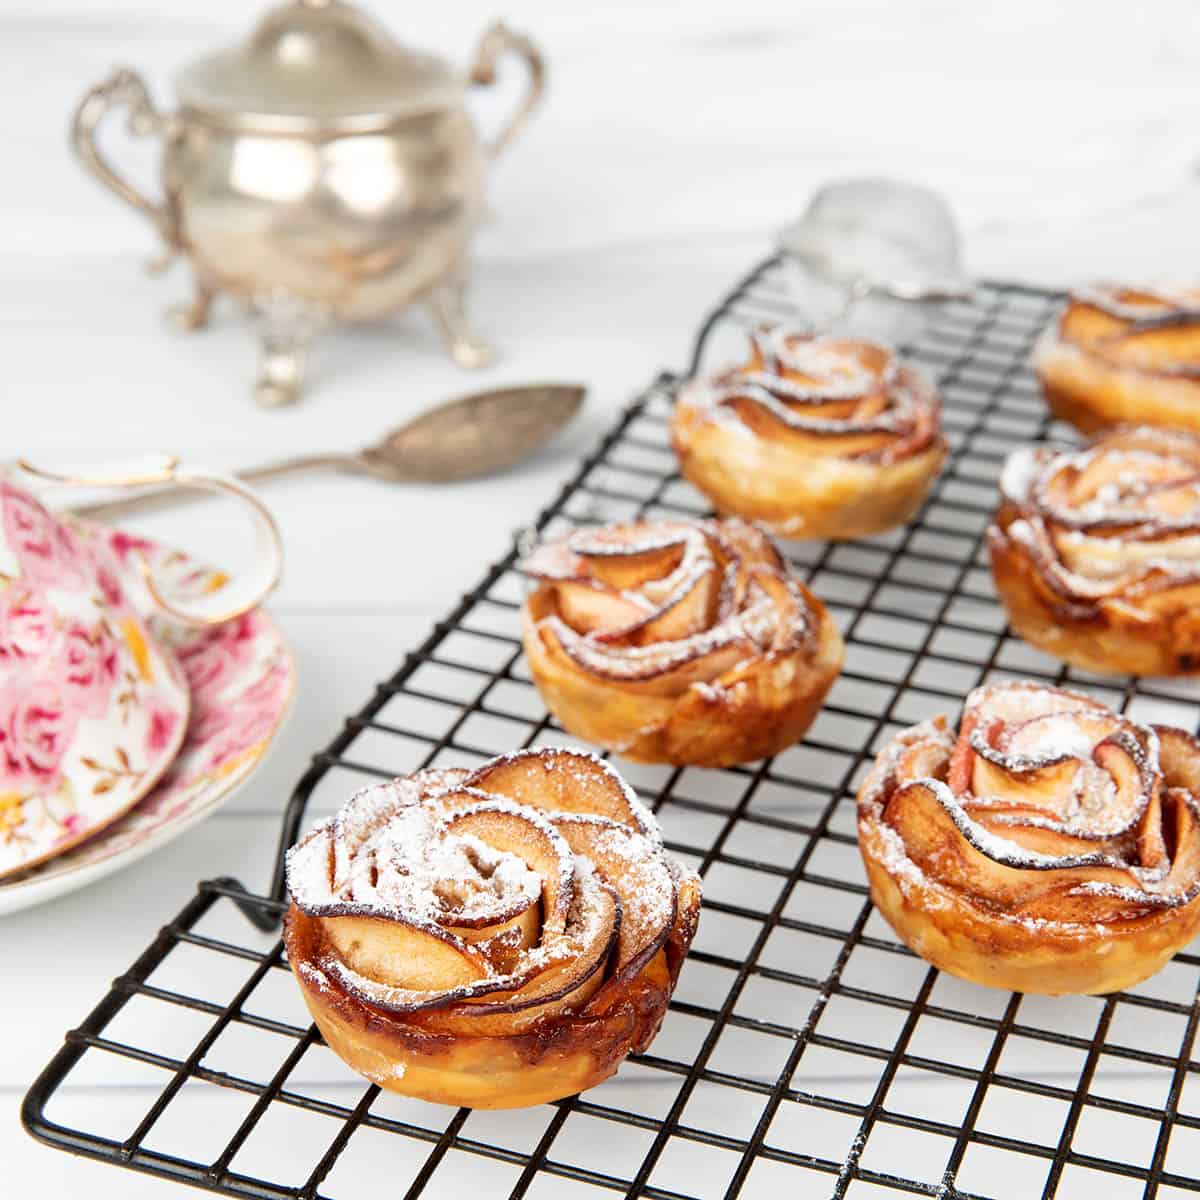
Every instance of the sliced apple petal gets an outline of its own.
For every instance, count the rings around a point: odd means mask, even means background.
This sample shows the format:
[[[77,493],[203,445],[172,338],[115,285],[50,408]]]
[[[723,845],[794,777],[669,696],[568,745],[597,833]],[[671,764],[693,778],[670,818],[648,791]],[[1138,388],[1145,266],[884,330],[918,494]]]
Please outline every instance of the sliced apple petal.
[[[1108,597],[1122,598],[1132,588],[1153,574],[1152,560],[1131,552],[1136,545],[1123,536],[1127,528],[1114,531],[1113,536],[1089,536],[1074,530],[1053,533],[1053,551],[1047,562],[1046,571],[1062,590],[1081,597],[1102,600]]]
[[[933,781],[916,781],[900,787],[889,798],[884,809],[884,821],[900,835],[910,859],[932,877],[957,891],[984,898],[1001,908],[1013,908],[1052,888],[1087,882],[1108,882],[1118,886],[1139,886],[1131,872],[1103,853],[1050,856],[1027,850],[1009,840],[995,836],[971,819],[944,785]]]
[[[972,745],[972,736],[978,724],[978,716],[969,708],[963,712],[959,735],[956,740],[946,768],[945,781],[952,792],[958,796],[964,796],[971,792],[975,755]],[[905,771],[903,777],[907,779],[934,774],[930,772],[919,772],[911,769]],[[990,739],[985,738],[990,744]]]
[[[1145,807],[1137,828],[1137,850],[1139,866],[1151,871],[1164,871],[1168,869],[1170,860],[1163,831],[1162,799],[1159,789],[1155,789]]]
[[[1019,765],[1001,755],[976,749],[972,762],[970,789],[974,796],[1009,804],[1018,808],[1034,808],[1045,812],[1061,814],[1071,794],[1071,784],[1081,765],[1079,758],[1064,757],[1041,763]]]
[[[1155,328],[1131,329],[1103,342],[1099,350],[1108,361],[1137,366],[1155,372],[1169,373],[1176,372],[1188,378],[1200,378],[1200,321],[1193,320],[1171,323],[1167,320]]]
[[[469,786],[473,772],[468,770],[464,775],[462,784],[443,790],[435,790],[426,796],[423,803],[426,807],[437,812],[441,817],[452,810],[468,808],[496,798],[480,788]]]
[[[642,647],[609,646],[595,640],[582,638],[562,623],[551,618],[540,623],[539,632],[548,653],[569,669],[582,669],[601,678],[620,682],[633,689],[657,696],[677,696],[696,682],[709,682],[759,650],[745,633],[735,614],[727,624],[677,642],[660,643]]]
[[[452,786],[464,777],[467,772],[456,769],[426,768],[410,776],[371,786],[357,791],[335,816],[312,831],[297,849],[307,846],[309,840],[318,839],[328,844],[328,850],[312,851],[329,854],[329,871],[325,880],[331,892],[339,893],[350,879],[354,859],[362,845],[394,818],[397,812],[418,804],[425,793],[438,788]]]
[[[1159,587],[1151,583],[1139,594],[1138,604],[1152,613],[1183,613],[1200,608],[1200,581],[1189,581],[1177,584],[1166,581],[1164,586]]]
[[[892,352],[878,343],[853,339],[838,339],[830,338],[823,341],[831,352],[843,355],[860,366],[864,371],[877,378],[885,377],[892,363],[893,357]]]
[[[1092,882],[1084,882],[1052,888],[1015,907],[1014,914],[1031,922],[1075,923],[1091,927],[1141,919],[1159,905],[1154,896],[1135,884],[1131,886],[1098,887]]]
[[[1059,329],[1060,337],[1080,345],[1090,346],[1123,330],[1126,325],[1125,319],[1101,306],[1083,301],[1079,298],[1067,306],[1060,321]]]
[[[1063,822],[1037,808],[1008,808],[998,810],[973,802],[967,807],[970,817],[986,830],[999,838],[1015,843],[1018,847],[1048,856],[1079,855],[1099,852],[1120,858],[1121,845],[1108,838],[1082,836],[1068,831]]]
[[[1026,806],[984,798],[962,798],[963,807],[973,820],[999,837],[1016,842],[1019,846],[1047,854],[1083,854],[1101,850],[1123,861],[1132,848],[1131,841],[1134,832],[1127,828],[1113,835],[1090,825],[1077,814],[1072,817],[1064,817],[1051,810],[1033,805]]]
[[[488,975],[488,963],[482,953],[454,935],[433,925],[417,925],[400,916],[376,917],[354,915],[321,917],[319,921],[323,934],[343,962],[353,971],[371,980],[390,987],[433,992],[458,988],[485,979]]]
[[[886,448],[896,437],[893,429],[855,428],[852,420],[830,419],[822,423],[818,417],[807,420],[791,415],[781,403],[768,396],[751,395],[738,391],[721,402],[734,411],[743,424],[762,437],[778,440],[795,452],[823,456],[833,453],[847,456],[870,453]]]
[[[767,568],[756,567],[749,570],[749,591],[752,597],[755,588],[766,597],[775,612],[768,626],[773,630],[769,649],[779,651],[793,649],[805,641],[814,639],[817,633],[816,623],[808,619],[816,606],[802,590],[803,585]]]
[[[1141,486],[1152,481],[1169,479],[1178,474],[1178,469],[1173,470],[1169,460],[1157,455],[1140,461],[1135,475],[1131,476],[1129,458],[1119,451],[1114,453],[1095,453],[1073,456],[1067,460],[1067,465],[1053,475],[1047,485],[1048,494],[1053,497],[1060,492],[1066,504],[1075,507],[1089,503],[1102,493],[1118,496],[1133,486]]]
[[[534,897],[518,914],[510,919],[495,924],[466,926],[442,926],[464,942],[473,946],[487,959],[491,974],[507,975],[520,970],[523,952],[537,945],[541,935],[541,903]]]
[[[1200,794],[1200,740],[1191,734],[1179,728],[1159,725],[1153,727],[1159,746],[1159,761],[1165,782],[1168,787],[1185,789],[1193,794]]]
[[[1200,481],[1200,462],[1190,460],[1176,463],[1176,469],[1168,480],[1157,484],[1147,484],[1144,489],[1144,502],[1147,509],[1156,514],[1178,519],[1185,528],[1195,526],[1197,501],[1196,486]]]
[[[1096,831],[1112,837],[1125,833],[1139,822],[1150,800],[1159,791],[1160,777],[1149,761],[1146,750],[1129,731],[1122,729],[1097,745],[1093,757],[1095,762],[1107,775],[1112,782],[1112,790],[1105,789],[1100,796],[1085,789],[1081,798],[1082,812],[1080,820]]]
[[[668,576],[680,566],[687,550],[689,538],[686,532],[657,531],[647,526],[619,526],[610,530],[589,530],[572,538],[572,546],[585,564],[589,576],[611,587],[619,589],[634,589],[648,582]]]
[[[798,417],[815,420],[848,421],[860,417],[864,401],[863,395],[833,396],[823,395],[820,390],[820,383],[799,377],[794,379],[752,375],[744,377],[747,383],[756,383],[773,396]]]
[[[1020,724],[1039,717],[1066,712],[1082,712],[1109,713],[1105,707],[1085,695],[1060,688],[1052,688],[1029,681],[1015,680],[979,687],[969,695],[965,707],[965,714],[977,712],[984,714],[989,721],[998,720],[1005,723]]]
[[[558,582],[554,585],[557,610],[563,621],[579,633],[609,630],[623,630],[635,627],[646,619],[649,606],[623,594],[597,587],[593,582]]]
[[[627,827],[605,818],[574,814],[562,814],[552,819],[575,854],[585,856],[621,899],[622,920],[615,967],[616,974],[628,977],[637,973],[665,942],[675,920],[676,908],[675,881],[656,843]]]
[[[787,570],[787,564],[776,545],[759,527],[739,518],[727,518],[707,522],[705,528],[708,538],[716,546],[724,567],[740,564],[745,569],[761,563],[783,573]]]
[[[1003,732],[996,741],[995,748],[1004,752],[1007,756],[1047,762],[1066,756],[1082,759],[1090,758],[1093,747],[1123,725],[1120,717],[1105,708],[1061,708],[1031,716],[1027,719],[1008,720],[1004,723]]]
[[[899,779],[930,778],[949,780],[952,774],[953,752],[948,748],[944,732],[944,717],[938,716],[931,721],[933,736],[913,740],[897,747],[894,775]]]
[[[642,646],[660,642],[677,641],[701,632],[711,624],[719,593],[720,580],[715,569],[699,570],[687,580],[659,609],[623,634],[632,644]]]
[[[556,746],[515,752],[495,759],[474,772],[470,778],[473,787],[484,792],[505,797],[541,810],[603,816],[658,841],[657,823],[612,767],[593,755]]]
[[[612,889],[598,883],[589,890],[589,907],[584,940],[576,945],[562,945],[551,948],[546,957],[546,967],[529,980],[510,990],[490,992],[483,1003],[468,999],[421,1013],[419,1019],[422,1027],[436,1033],[466,1033],[482,1036],[509,1034],[551,1016],[579,1009],[594,995],[606,978],[607,968],[618,943],[621,920],[620,902]]]
[[[1200,886],[1200,817],[1197,813],[1193,797],[1195,793],[1182,788],[1167,789],[1162,801],[1164,815],[1165,841],[1169,846],[1172,859],[1171,867],[1160,889],[1165,893],[1175,895],[1185,894],[1189,896]]]
[[[564,928],[575,894],[574,860],[568,844],[553,826],[532,812],[524,813],[497,801],[485,801],[475,806],[451,812],[446,819],[446,829],[454,835],[470,834],[494,849],[511,854],[522,860],[542,878],[543,938],[556,935]]]

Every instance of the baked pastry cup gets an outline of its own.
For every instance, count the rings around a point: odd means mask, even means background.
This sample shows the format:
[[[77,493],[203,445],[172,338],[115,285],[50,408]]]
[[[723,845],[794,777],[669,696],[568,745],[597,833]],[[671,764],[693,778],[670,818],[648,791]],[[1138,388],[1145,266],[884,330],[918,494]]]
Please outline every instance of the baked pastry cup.
[[[1180,729],[1140,725],[1081,695],[1024,681],[980,689],[968,698],[957,735],[941,716],[900,733],[885,747],[859,791],[857,825],[873,901],[905,943],[934,966],[976,983],[1034,993],[1104,993],[1129,987],[1153,974],[1200,931],[1200,825],[1196,804],[1200,785],[1200,742]]]
[[[794,744],[810,726],[841,666],[845,646],[824,605],[790,573],[778,549],[761,529],[737,519],[652,522],[581,529],[535,548],[519,565],[537,583],[524,605],[524,646],[533,677],[548,708],[567,731],[636,761],[717,767],[764,758]]]
[[[1009,457],[1001,478],[1001,503],[986,534],[995,583],[1013,629],[1032,645],[1064,661],[1094,672],[1147,675],[1179,675],[1200,669],[1200,436],[1151,428],[1120,428],[1101,434],[1080,450],[1058,451],[1048,447],[1023,448]]]
[[[554,1100],[593,1086],[614,1073],[628,1054],[646,1048],[658,1030],[696,927],[700,901],[700,881],[665,854],[656,821],[609,766],[588,754],[545,748],[494,759],[472,772],[427,770],[357,792],[338,815],[315,828],[287,856],[287,881],[292,900],[284,922],[287,956],[310,1012],[330,1048],[355,1070],[387,1090],[435,1102],[484,1108],[512,1108]]]
[[[779,535],[792,538],[847,539],[867,536],[905,523],[915,514],[941,467],[947,449],[940,430],[940,402],[934,389],[917,370],[899,364],[890,349],[870,342],[818,336],[785,327],[761,328],[751,335],[751,355],[746,364],[693,380],[681,391],[673,414],[672,435],[682,474],[722,512],[761,521]]]
[[[1156,425],[1200,432],[1200,288],[1170,293],[1143,288],[1099,286],[1072,294],[1056,325],[1043,336],[1035,350],[1034,364],[1052,414],[1088,433],[1117,424]]]

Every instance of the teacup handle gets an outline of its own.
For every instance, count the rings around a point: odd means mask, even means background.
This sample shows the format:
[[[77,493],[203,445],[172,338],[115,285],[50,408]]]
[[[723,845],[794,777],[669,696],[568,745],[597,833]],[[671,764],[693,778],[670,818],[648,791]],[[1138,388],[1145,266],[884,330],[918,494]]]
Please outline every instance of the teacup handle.
[[[281,536],[272,514],[253,491],[230,476],[180,464],[176,458],[164,455],[106,468],[75,472],[57,472],[18,459],[19,468],[36,479],[70,486],[87,487],[139,488],[152,485],[169,488],[191,488],[224,493],[237,498],[249,512],[254,524],[255,548],[252,567],[213,593],[183,601],[173,597],[162,586],[149,562],[142,558],[139,565],[152,600],[167,617],[194,627],[206,627],[232,620],[259,605],[276,586],[281,575],[283,556]]]

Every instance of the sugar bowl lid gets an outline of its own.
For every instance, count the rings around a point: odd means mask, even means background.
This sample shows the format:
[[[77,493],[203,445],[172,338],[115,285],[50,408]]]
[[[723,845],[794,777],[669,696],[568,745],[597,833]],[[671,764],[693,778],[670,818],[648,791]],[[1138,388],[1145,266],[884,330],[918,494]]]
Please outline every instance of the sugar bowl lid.
[[[339,129],[360,131],[384,125],[396,119],[459,105],[463,89],[463,80],[446,61],[402,45],[378,22],[345,0],[293,0],[267,12],[247,41],[208,54],[186,67],[175,80],[180,103],[187,109],[225,124],[292,132]]]

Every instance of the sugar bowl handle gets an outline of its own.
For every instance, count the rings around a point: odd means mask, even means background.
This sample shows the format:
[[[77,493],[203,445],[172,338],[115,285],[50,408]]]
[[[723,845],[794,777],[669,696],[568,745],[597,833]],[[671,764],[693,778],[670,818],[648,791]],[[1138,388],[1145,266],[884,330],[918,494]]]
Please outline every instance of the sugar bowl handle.
[[[540,102],[545,88],[545,61],[540,51],[528,37],[510,30],[503,22],[497,22],[486,30],[479,44],[469,78],[472,84],[489,86],[495,83],[497,61],[510,52],[524,60],[529,79],[525,94],[515,111],[486,149],[490,157],[495,157],[504,151],[522,129],[533,111]]]
[[[105,116],[113,110],[123,108],[128,112],[127,129],[134,136],[162,135],[167,130],[168,120],[154,108],[143,80],[130,68],[118,68],[106,79],[89,90],[82,99],[75,113],[71,127],[71,141],[73,149],[87,170],[121,199],[147,216],[158,230],[168,248],[176,248],[177,240],[173,221],[166,204],[154,202],[114,170],[97,146],[95,133]]]

